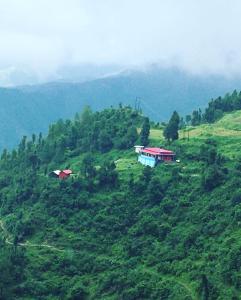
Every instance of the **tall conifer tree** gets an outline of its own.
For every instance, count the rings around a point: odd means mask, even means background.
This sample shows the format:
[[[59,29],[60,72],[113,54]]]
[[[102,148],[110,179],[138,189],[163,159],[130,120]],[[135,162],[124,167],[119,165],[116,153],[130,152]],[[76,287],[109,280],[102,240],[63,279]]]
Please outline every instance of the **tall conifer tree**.
[[[169,121],[169,122],[165,128],[163,134],[165,138],[169,141],[173,141],[178,139],[179,137],[178,132],[180,120],[180,118],[177,112],[175,111],[174,111]]]
[[[149,141],[150,125],[149,118],[145,118],[145,120],[144,120],[140,134],[140,141],[141,145],[146,146],[147,146]]]

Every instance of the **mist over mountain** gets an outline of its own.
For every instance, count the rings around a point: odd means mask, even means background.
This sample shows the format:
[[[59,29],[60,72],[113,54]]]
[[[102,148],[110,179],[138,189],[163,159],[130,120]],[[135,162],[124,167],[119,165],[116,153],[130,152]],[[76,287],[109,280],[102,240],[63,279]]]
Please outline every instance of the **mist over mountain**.
[[[58,68],[55,72],[51,72],[48,74],[43,75],[39,72],[30,68],[22,67],[16,67],[12,66],[4,68],[0,68],[0,87],[13,87],[27,85],[35,85],[44,84],[50,82],[76,82],[81,83],[87,81],[94,80],[100,78],[109,76],[120,73],[124,68],[123,66],[115,65],[103,65],[89,64],[85,64],[69,65],[65,65]]]
[[[25,86],[10,88],[0,88],[0,99],[1,103],[0,112],[1,121],[0,128],[1,139],[0,148],[15,146],[23,135],[30,135],[34,132],[42,132],[46,134],[49,124],[60,118],[72,118],[76,112],[82,110],[84,106],[90,105],[93,110],[99,110],[112,105],[116,107],[121,103],[134,106],[137,96],[140,101],[142,111],[156,121],[164,121],[168,119],[174,108],[182,115],[188,114],[194,109],[198,107],[204,107],[212,97],[217,97],[235,89],[240,89],[241,85],[241,79],[210,75],[206,76],[200,75],[195,75],[173,68],[162,69],[156,66],[152,66],[145,69],[134,70],[121,72],[111,76],[107,75],[95,80],[91,80],[79,83],[69,82],[63,82],[49,83],[41,85]],[[96,76],[102,77],[100,73],[96,72]]]

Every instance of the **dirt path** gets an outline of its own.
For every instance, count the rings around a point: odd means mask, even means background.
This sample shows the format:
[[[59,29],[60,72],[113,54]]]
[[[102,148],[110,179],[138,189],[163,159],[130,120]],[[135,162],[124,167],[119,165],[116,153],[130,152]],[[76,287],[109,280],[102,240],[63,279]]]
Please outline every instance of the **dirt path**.
[[[168,275],[164,275],[164,280],[167,281],[171,281],[176,283],[184,288],[187,292],[191,298],[191,299],[195,300],[199,300],[199,298],[195,291],[186,283],[182,281],[175,277]]]
[[[194,300],[199,300],[198,296],[196,294],[190,286],[186,283],[182,281],[175,277],[168,275],[164,275],[166,276],[163,276],[165,281],[171,281],[176,283],[183,287],[186,290],[190,297]],[[44,243],[37,244],[27,241],[23,243],[18,243],[18,246],[25,247],[41,248],[45,248],[49,249],[53,251],[60,252],[67,252],[71,249],[61,249],[51,245]],[[4,234],[6,244],[13,245],[13,238],[6,228],[3,221],[0,218],[0,228]]]
[[[160,274],[161,278],[164,282],[168,282],[166,281],[172,282],[177,284],[185,289],[189,297],[193,300],[200,300],[199,296],[198,295],[194,289],[186,282],[184,281],[180,278],[170,275],[164,274]],[[148,271],[149,272],[156,274],[157,272],[156,270],[145,266],[145,267]]]
[[[35,244],[28,241],[27,241],[23,243],[18,243],[19,246],[26,247],[44,248],[47,248],[54,251],[60,252],[64,252],[67,250],[57,248],[57,247],[45,243]],[[12,245],[14,244],[12,240],[13,240],[12,236],[11,235],[7,230],[5,226],[3,221],[0,218],[0,227],[4,234],[5,238],[5,242],[10,245]]]

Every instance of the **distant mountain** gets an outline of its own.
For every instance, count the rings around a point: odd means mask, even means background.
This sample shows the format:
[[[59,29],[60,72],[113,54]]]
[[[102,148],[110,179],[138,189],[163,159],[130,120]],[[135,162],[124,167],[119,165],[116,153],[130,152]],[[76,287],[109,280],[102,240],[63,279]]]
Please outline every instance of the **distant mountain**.
[[[167,120],[174,109],[183,115],[189,113],[194,109],[198,107],[204,107],[212,97],[217,97],[235,89],[241,89],[241,78],[229,79],[218,76],[200,76],[192,75],[176,69],[161,69],[157,67],[151,67],[144,70],[132,71],[127,71],[95,80],[79,83],[50,83],[42,85],[26,86],[14,88],[0,88],[0,115],[1,119],[0,128],[1,139],[0,140],[0,149],[7,147],[12,147],[16,145],[22,135],[29,135],[34,132],[41,132],[46,133],[50,123],[60,118],[68,118],[73,116],[76,111],[81,111],[85,105],[89,105],[95,110],[100,110],[105,107],[116,106],[120,103],[134,105],[136,97],[140,97],[141,107],[144,113],[150,116],[153,120],[160,121]]]
[[[61,66],[57,70],[53,71],[45,72],[42,74],[41,70],[37,72],[31,69],[11,66],[6,68],[0,68],[0,87],[13,87],[25,85],[36,85],[43,84],[49,82],[76,82],[80,83],[117,74],[123,70],[123,67],[118,65],[102,65],[84,64],[75,65]]]

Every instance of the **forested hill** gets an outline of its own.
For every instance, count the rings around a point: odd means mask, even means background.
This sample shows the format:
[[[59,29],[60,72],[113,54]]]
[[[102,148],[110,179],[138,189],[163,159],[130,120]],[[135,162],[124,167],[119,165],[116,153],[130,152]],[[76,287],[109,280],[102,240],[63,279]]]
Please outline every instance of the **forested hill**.
[[[211,98],[215,98],[237,88],[240,89],[240,78],[235,78],[229,79],[216,76],[197,76],[175,69],[161,69],[157,67],[153,67],[143,71],[130,71],[121,73],[117,75],[82,83],[55,83],[35,86],[17,87],[19,88],[0,89],[0,115],[1,119],[0,126],[0,149],[16,146],[20,138],[24,135],[31,136],[32,133],[42,132],[46,135],[49,124],[56,121],[60,118],[68,118],[80,111],[87,105],[91,106],[93,110],[101,110],[112,105],[116,107],[121,103],[130,105],[134,107],[136,97],[140,97],[141,107],[144,113],[156,121],[163,121],[167,120],[174,108],[183,115],[189,113],[194,109],[200,106],[204,107]]]
[[[241,166],[240,153],[241,131],[240,125],[241,111],[226,114],[216,123],[191,126],[179,131],[179,140],[168,145],[163,138],[162,129],[152,124],[148,140],[149,120],[126,106],[118,109],[108,109],[101,112],[91,112],[88,108],[73,120],[60,121],[51,126],[47,138],[33,135],[29,140],[23,138],[18,148],[11,152],[3,152],[0,163],[0,226],[1,230],[0,249],[0,299],[168,299],[172,300],[211,299],[241,299],[240,277],[241,271],[240,259],[241,251]],[[180,163],[160,164],[153,170],[138,163],[133,148],[134,143],[147,143],[151,146],[163,146],[175,151]],[[49,171],[66,168],[73,169],[74,175],[65,180],[49,177]]]

